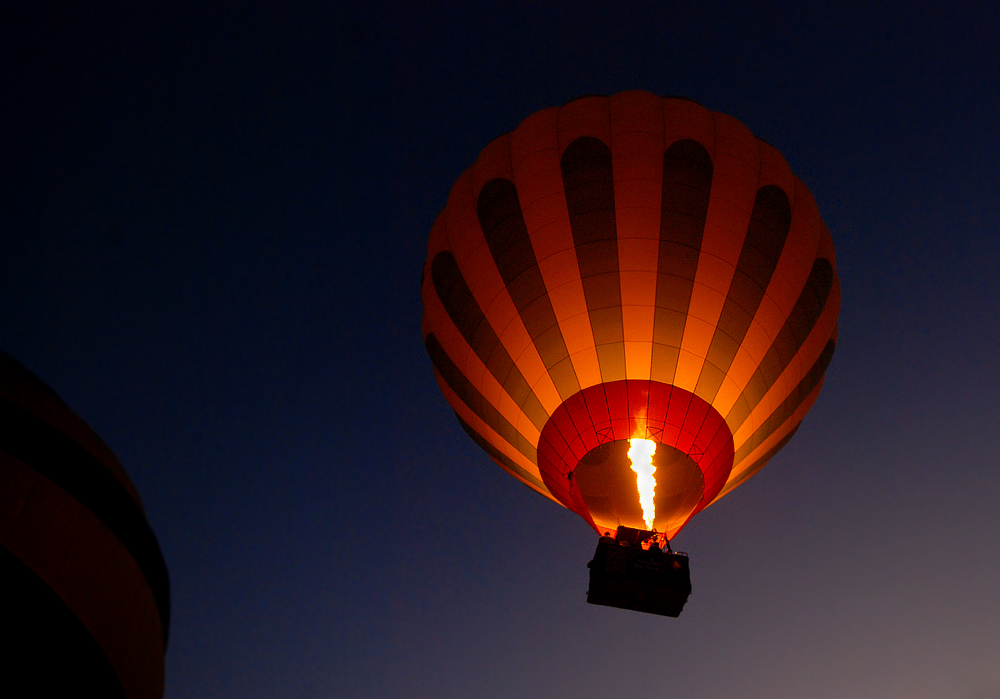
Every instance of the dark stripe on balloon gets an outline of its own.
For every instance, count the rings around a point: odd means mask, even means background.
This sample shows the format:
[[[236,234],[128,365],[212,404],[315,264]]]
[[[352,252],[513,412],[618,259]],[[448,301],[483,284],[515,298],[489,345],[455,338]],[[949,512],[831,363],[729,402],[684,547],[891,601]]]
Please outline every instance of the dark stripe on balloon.
[[[823,351],[810,370],[782,403],[738,450],[734,458],[734,468],[758,446],[784,424],[820,383],[833,355],[835,347],[835,342],[832,338],[827,343]]]
[[[695,393],[709,402],[713,401],[755,315],[781,255],[791,223],[791,207],[787,196],[782,189],[774,185],[767,185],[758,190],[744,244]]]
[[[454,363],[432,332],[425,340],[426,349],[434,366],[445,382],[466,406],[498,434],[532,462],[536,463],[536,449],[475,387]]]
[[[461,426],[473,441],[511,474],[530,483],[543,492],[548,492],[546,487],[539,479],[528,472],[504,454],[498,450],[484,437],[477,432],[456,413],[456,417]]]
[[[625,379],[625,355],[613,177],[611,151],[601,140],[591,137],[581,137],[571,143],[562,155],[561,166],[568,211],[585,298],[588,309],[603,382]]]
[[[498,270],[527,331],[533,342],[560,396],[564,400],[579,390],[579,383],[537,262],[523,216],[515,185],[507,179],[497,178],[487,183],[480,192],[477,204],[477,214],[486,240]]]
[[[796,303],[782,328],[764,358],[726,418],[727,422],[735,432],[739,428],[799,351],[821,315],[826,303],[833,282],[833,269],[831,263],[823,258],[818,258],[814,263],[809,277]]]
[[[432,279],[437,293],[450,317],[470,346],[498,382],[540,431],[544,426],[549,416],[505,348],[472,294],[451,252],[443,251],[436,255],[432,264]]]
[[[117,673],[99,644],[78,616],[54,590],[14,553],[0,544],[0,578],[3,582],[4,601],[0,607],[0,622],[7,642],[2,666],[4,670],[3,682],[15,696],[55,697],[88,696],[112,699],[125,699],[125,693]]]
[[[794,436],[801,425],[801,420],[794,428],[771,449],[767,452],[751,466],[745,470],[731,482],[726,485],[716,498],[717,499],[725,495],[757,472],[767,464],[769,460],[787,444]]]
[[[165,647],[169,633],[170,603],[168,573],[159,545],[142,511],[122,485],[99,460],[75,441],[40,418],[16,405],[0,398],[0,449],[38,472],[79,502],[105,525],[122,544],[140,568],[149,585],[159,612]]]
[[[656,306],[654,319],[651,378],[666,383],[673,382],[699,257],[708,208],[713,174],[713,166],[710,155],[702,145],[692,140],[682,140],[671,145],[664,154],[659,253],[657,271]]]

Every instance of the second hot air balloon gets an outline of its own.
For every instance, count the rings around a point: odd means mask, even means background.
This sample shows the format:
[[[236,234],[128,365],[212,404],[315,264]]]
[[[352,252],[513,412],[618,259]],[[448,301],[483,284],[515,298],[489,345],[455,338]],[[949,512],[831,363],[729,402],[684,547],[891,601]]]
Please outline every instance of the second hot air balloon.
[[[163,699],[165,658],[170,619],[169,575],[157,540],[148,522],[137,490],[113,452],[44,382],[11,357],[0,350],[0,580],[4,594],[0,602],[0,638],[5,646],[0,662],[5,697],[99,697],[103,699]]]
[[[628,91],[611,97],[587,97],[529,116],[517,129],[494,140],[456,183],[431,232],[422,285],[424,338],[440,387],[466,432],[508,473],[542,495],[574,511],[603,536],[591,568],[591,602],[677,615],[687,596],[687,560],[660,551],[694,515],[750,478],[791,438],[818,395],[835,345],[840,296],[832,241],[810,193],[774,148],[753,136],[741,122],[684,99]],[[605,595],[608,567],[656,568],[662,562],[661,577],[619,582],[635,594]],[[681,589],[673,602],[659,604],[672,588]]]

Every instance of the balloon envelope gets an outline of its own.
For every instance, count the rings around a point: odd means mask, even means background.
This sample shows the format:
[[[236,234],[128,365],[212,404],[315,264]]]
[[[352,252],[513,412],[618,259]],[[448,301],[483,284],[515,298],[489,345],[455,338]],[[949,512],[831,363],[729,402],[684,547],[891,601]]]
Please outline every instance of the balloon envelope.
[[[620,525],[643,529],[643,512],[627,453],[632,437],[655,440],[655,528],[672,538],[692,516],[755,474],[791,437],[817,397],[835,345],[840,294],[831,239],[811,195],[778,152],[736,120],[684,99],[628,91],[611,97],[587,97],[529,116],[517,129],[494,140],[456,183],[431,232],[422,282],[424,340],[441,389],[466,432],[508,473],[539,493],[572,510],[602,534]]]
[[[0,576],[5,594],[0,602],[0,628],[6,643],[1,666],[5,683],[19,696],[86,696],[129,699],[156,699],[164,695],[164,664],[170,612],[168,572],[156,539],[148,523],[138,493],[112,451],[51,389],[8,355],[0,351]]]

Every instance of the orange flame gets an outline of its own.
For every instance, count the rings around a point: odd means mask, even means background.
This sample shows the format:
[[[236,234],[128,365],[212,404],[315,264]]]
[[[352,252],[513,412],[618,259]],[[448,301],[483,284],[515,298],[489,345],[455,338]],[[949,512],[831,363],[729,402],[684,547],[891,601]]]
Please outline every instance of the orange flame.
[[[648,531],[653,529],[655,514],[654,494],[655,488],[655,468],[651,462],[656,449],[656,442],[648,439],[635,438],[630,440],[630,448],[628,452],[628,456],[632,463],[631,468],[637,475],[637,485],[645,524]]]

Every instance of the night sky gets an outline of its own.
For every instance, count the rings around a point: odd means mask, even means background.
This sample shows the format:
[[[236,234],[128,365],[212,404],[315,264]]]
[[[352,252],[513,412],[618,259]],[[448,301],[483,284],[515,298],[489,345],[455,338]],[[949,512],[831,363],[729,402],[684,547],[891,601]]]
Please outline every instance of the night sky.
[[[329,3],[163,3],[164,9],[5,1],[0,11],[0,346],[45,380],[114,450],[137,485],[170,569],[173,606],[166,697],[185,697],[664,697],[994,699],[1000,696],[1000,92],[1000,10],[988,3],[904,3],[874,12],[864,4],[781,5],[643,2],[413,9],[413,2],[356,10]],[[509,478],[464,434],[439,391],[421,340],[419,285],[428,232],[454,181],[488,142],[539,109],[628,88],[688,97],[737,118],[778,149],[813,193],[834,240],[843,295],[838,346],[819,400],[790,444],[760,474],[695,518],[674,543],[691,555],[694,592],[679,620],[585,604],[587,568],[597,537],[583,521]]]

